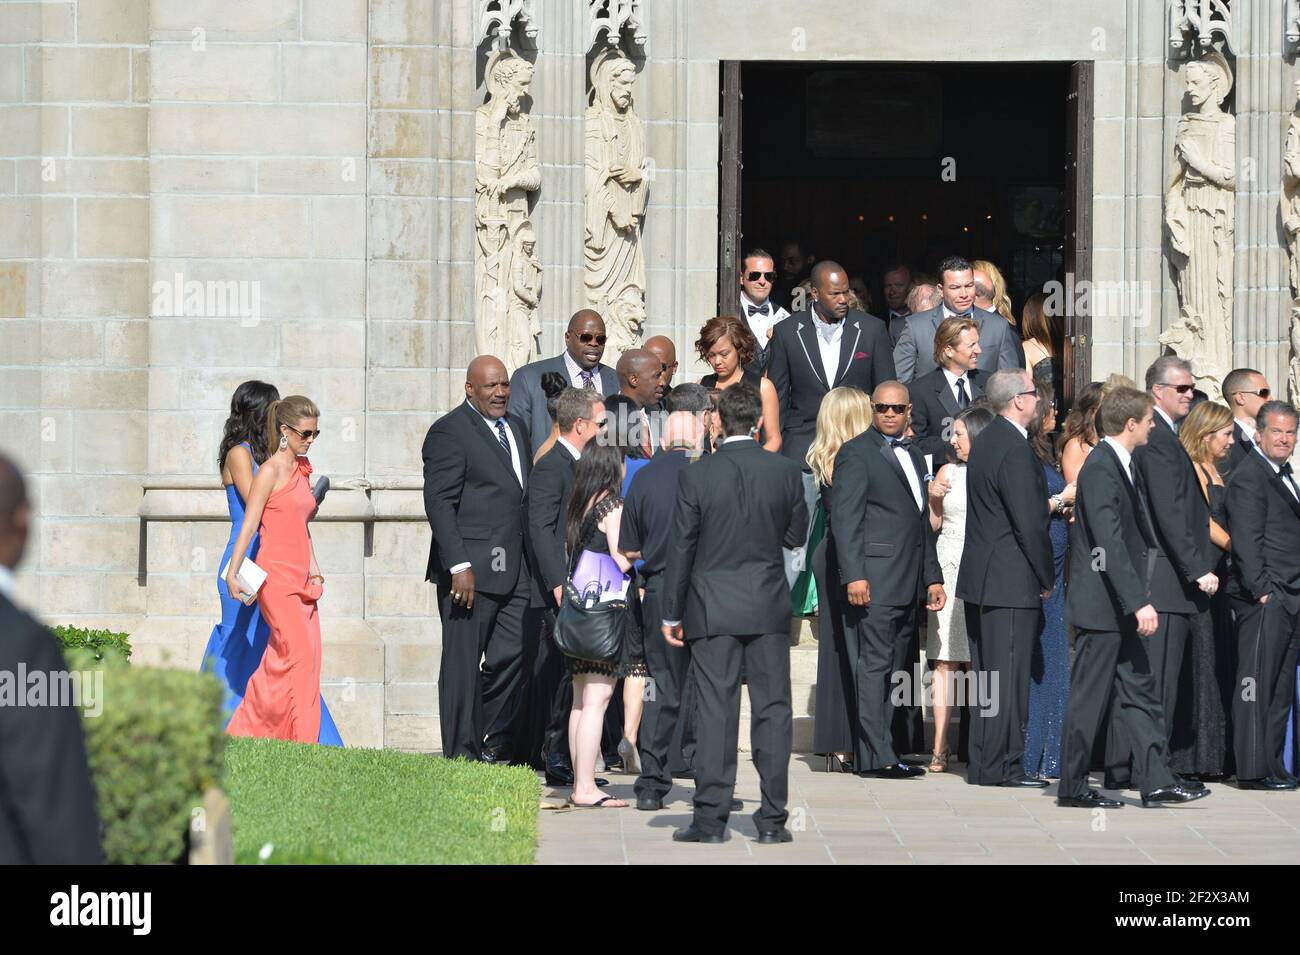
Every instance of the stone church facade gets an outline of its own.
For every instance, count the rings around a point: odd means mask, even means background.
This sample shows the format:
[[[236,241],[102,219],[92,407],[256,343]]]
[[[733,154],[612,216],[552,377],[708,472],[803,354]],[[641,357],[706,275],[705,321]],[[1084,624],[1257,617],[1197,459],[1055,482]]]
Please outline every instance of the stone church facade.
[[[484,344],[513,363],[558,352],[567,316],[588,302],[607,311],[629,341],[665,333],[683,354],[720,299],[720,110],[725,61],[1045,61],[1088,64],[1086,217],[1076,242],[1092,282],[1148,295],[1142,315],[1114,309],[1071,327],[1090,376],[1140,373],[1168,341],[1192,349],[1190,326],[1224,335],[1213,362],[1257,367],[1284,393],[1295,346],[1288,241],[1294,242],[1300,135],[1294,128],[1300,11],[1292,0],[981,0],[977,13],[947,0],[259,0],[56,0],[0,4],[0,446],[28,471],[39,515],[20,581],[20,598],[49,620],[130,631],[140,660],[194,667],[219,612],[214,579],[229,528],[214,458],[231,391],[249,377],[312,396],[324,410],[313,464],[335,484],[312,531],[323,573],[324,692],[350,744],[436,749],[439,625],[431,587],[422,580],[430,535],[422,513],[420,444],[431,421],[461,400],[464,367]],[[807,748],[816,644],[796,647],[797,745]],[[1231,92],[1221,118],[1185,122],[1194,73],[1214,101],[1227,69]],[[1219,164],[1209,178],[1196,162],[1207,153]],[[1180,172],[1192,192],[1170,192]],[[1205,149],[1175,147],[1201,135]],[[684,359],[681,377],[703,370]]]

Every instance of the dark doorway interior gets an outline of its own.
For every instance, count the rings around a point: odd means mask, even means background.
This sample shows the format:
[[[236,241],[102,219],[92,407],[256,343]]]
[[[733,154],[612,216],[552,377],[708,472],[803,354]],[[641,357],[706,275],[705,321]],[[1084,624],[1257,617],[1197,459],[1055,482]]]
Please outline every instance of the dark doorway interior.
[[[740,68],[741,107],[740,250],[760,245],[779,256],[784,242],[798,239],[805,254],[835,259],[868,283],[877,315],[882,308],[881,271],[894,261],[907,262],[914,271],[933,272],[941,256],[954,253],[993,261],[1006,276],[1016,315],[1028,294],[1062,272],[1068,226],[1067,161],[1067,97],[1070,87],[1070,64],[911,64],[742,62]]]

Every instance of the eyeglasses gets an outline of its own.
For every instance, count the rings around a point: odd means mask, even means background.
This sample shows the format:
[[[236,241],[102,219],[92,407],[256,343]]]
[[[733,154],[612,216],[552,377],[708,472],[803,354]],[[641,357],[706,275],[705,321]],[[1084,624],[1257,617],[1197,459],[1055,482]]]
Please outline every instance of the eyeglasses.
[[[1038,393],[1036,388],[1018,393],[1016,396],[1023,396],[1032,395],[1037,397]]]
[[[884,414],[890,412],[899,415],[905,414],[909,408],[909,404],[875,403],[874,408],[877,413]]]
[[[1183,395],[1192,393],[1195,387],[1194,383],[1175,385],[1168,383],[1155,383],[1159,386],[1173,388],[1178,394]]]
[[[318,429],[317,430],[301,431],[300,430],[288,425],[283,425],[287,428],[292,431],[304,440],[311,440],[321,436],[322,431]]]
[[[1268,399],[1271,393],[1271,389],[1267,388],[1255,390],[1241,390],[1232,394],[1252,394],[1264,399]]]
[[[582,344],[596,344],[602,346],[606,344],[607,339],[607,335],[598,335],[591,333],[580,333],[577,337]]]
[[[751,282],[757,282],[760,278],[764,278],[770,283],[775,282],[778,276],[775,271],[769,272],[751,271],[747,273],[747,280]]]

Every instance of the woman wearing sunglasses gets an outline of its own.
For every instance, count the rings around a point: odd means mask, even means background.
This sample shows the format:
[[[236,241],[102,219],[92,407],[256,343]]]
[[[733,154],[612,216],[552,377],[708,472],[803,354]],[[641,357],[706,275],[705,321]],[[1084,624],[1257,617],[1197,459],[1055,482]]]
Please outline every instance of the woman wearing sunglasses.
[[[267,415],[267,443],[275,450],[258,471],[250,487],[244,518],[225,578],[231,596],[243,600],[250,596],[236,577],[251,540],[261,526],[257,563],[268,575],[257,595],[261,613],[271,632],[260,664],[248,681],[243,699],[227,727],[232,735],[268,737],[311,743],[320,741],[323,703],[320,693],[321,645],[317,602],[323,594],[323,583],[307,524],[317,507],[309,481],[312,469],[306,455],[320,432],[318,426],[319,409],[308,397],[292,396],[271,403]]]

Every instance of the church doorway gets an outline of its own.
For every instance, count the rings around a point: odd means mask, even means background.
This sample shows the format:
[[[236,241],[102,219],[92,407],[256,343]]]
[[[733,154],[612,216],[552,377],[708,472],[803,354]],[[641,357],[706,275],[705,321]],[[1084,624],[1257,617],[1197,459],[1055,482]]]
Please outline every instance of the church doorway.
[[[724,61],[721,100],[719,308],[726,313],[737,309],[736,268],[744,249],[762,247],[780,259],[794,242],[808,259],[834,258],[865,283],[874,315],[884,315],[882,275],[892,264],[905,263],[913,273],[932,273],[943,255],[958,254],[995,263],[1005,276],[1016,319],[1027,296],[1050,281],[1078,283],[1090,277],[1091,206],[1091,63],[880,63]],[[1087,316],[1066,314],[1059,350],[1066,364],[1064,405],[1089,377]]]

